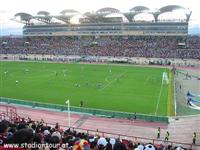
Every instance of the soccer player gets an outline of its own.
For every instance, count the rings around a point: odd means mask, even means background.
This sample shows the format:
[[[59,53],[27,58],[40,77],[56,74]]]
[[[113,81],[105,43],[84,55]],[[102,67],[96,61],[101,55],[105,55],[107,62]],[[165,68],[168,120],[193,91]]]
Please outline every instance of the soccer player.
[[[84,83],[87,85],[85,86],[89,86],[89,83],[88,82]]]
[[[81,100],[80,103],[80,107],[83,107],[83,100]]]
[[[16,85],[18,85],[19,81],[17,79],[16,81]]]
[[[110,82],[109,81],[106,77],[105,80],[106,82]]]
[[[101,83],[97,83],[97,85],[96,85],[99,90],[101,87]]]
[[[28,73],[29,71],[29,69],[25,69],[25,72]]]
[[[5,71],[4,74],[7,75],[8,71]]]

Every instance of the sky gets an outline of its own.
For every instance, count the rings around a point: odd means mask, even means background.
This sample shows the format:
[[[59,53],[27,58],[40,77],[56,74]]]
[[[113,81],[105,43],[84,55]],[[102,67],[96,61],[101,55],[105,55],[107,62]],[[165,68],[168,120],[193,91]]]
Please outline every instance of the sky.
[[[200,8],[198,0],[3,0],[1,1],[0,10],[0,25],[1,29],[0,31],[0,35],[9,34],[21,34],[22,32],[22,28],[23,24],[18,23],[11,20],[11,18],[13,18],[16,13],[20,12],[24,12],[28,13],[32,15],[36,15],[38,11],[42,11],[44,10],[50,12],[50,14],[54,15],[58,15],[62,10],[67,9],[73,9],[78,11],[82,13],[95,11],[101,8],[106,7],[111,7],[116,8],[122,11],[122,12],[126,12],[128,11],[135,6],[139,6],[140,5],[145,6],[153,10],[158,9],[164,6],[169,5],[179,5],[184,7],[192,11],[191,20],[190,18],[189,27],[191,29],[195,29],[195,32],[199,32],[200,34],[200,18],[199,16],[200,12]]]

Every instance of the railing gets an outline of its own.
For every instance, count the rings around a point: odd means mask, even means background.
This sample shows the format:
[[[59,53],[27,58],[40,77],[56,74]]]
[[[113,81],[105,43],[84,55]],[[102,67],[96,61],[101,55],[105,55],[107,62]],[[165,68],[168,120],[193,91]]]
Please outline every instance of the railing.
[[[103,117],[112,118],[122,118],[142,120],[153,122],[159,122],[168,123],[168,117],[164,116],[158,116],[150,115],[135,113],[121,112],[117,111],[113,111],[98,109],[89,108],[79,107],[70,106],[70,111],[78,113],[82,113],[94,115]],[[62,111],[67,111],[67,107],[64,105],[53,104],[47,103],[42,103],[38,102],[21,100],[15,99],[10,98],[0,97],[0,102],[15,104],[19,105],[28,106],[34,108],[52,109]]]
[[[6,105],[0,105],[1,110],[0,113],[0,120],[8,120],[13,123],[21,119],[18,115],[16,109],[17,108],[12,106]],[[3,108],[5,109],[2,109]]]

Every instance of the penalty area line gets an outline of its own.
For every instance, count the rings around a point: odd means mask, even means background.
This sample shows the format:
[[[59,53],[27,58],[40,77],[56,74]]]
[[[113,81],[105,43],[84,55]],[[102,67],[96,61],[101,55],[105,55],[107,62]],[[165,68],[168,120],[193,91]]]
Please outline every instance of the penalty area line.
[[[163,83],[161,83],[160,91],[158,96],[156,108],[155,115],[157,115],[158,107],[160,102],[160,98],[162,93]]]
[[[144,84],[145,86],[147,84],[151,77],[152,76],[148,76],[145,81]]]
[[[104,86],[103,88],[99,89],[99,91],[101,91],[108,87],[109,86],[116,81],[118,80],[116,79],[118,79],[126,73],[127,72],[123,72],[123,73],[119,75],[113,80]]]

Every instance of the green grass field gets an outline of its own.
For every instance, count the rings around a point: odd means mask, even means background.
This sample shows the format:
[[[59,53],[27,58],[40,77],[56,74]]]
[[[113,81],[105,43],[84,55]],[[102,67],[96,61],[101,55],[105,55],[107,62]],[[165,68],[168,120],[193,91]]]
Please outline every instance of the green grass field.
[[[1,62],[0,69],[1,80],[0,87],[0,96],[19,99],[60,104],[64,105],[68,98],[73,106],[79,106],[82,99],[84,103],[84,107],[95,108],[128,112],[134,112],[157,115],[167,115],[168,85],[164,84],[161,84],[162,74],[165,70],[165,68],[157,68],[129,66],[110,65],[80,64],[47,63],[41,62]],[[18,84],[15,83],[17,79]]]

